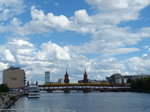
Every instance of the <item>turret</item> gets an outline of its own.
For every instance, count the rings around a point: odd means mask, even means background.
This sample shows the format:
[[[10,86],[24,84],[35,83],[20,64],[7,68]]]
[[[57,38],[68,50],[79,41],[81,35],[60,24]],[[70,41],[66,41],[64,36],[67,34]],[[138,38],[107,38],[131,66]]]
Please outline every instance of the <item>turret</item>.
[[[86,71],[86,69],[83,77],[83,83],[88,83],[88,77]]]
[[[66,70],[65,79],[64,78],[64,83],[69,83],[69,76],[67,72],[67,68]]]

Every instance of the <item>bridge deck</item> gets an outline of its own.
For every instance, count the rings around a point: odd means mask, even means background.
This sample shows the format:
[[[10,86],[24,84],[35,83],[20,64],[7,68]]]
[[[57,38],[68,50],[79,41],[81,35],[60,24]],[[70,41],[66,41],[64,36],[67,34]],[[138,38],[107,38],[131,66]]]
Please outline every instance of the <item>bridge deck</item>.
[[[51,92],[56,90],[60,90],[66,92],[64,91],[68,91],[69,92],[70,90],[85,91],[89,92],[92,91],[127,91],[131,88],[130,87],[129,85],[119,84],[113,85],[115,84],[100,83],[75,83],[63,84],[57,83],[53,83],[51,84],[39,85],[40,90],[51,91]]]
[[[122,87],[126,86],[130,86],[131,85],[123,84],[117,84],[103,83],[67,83],[69,84],[61,83],[48,83],[50,84],[39,85],[39,87],[44,87],[57,86],[117,86],[121,87],[122,85]]]

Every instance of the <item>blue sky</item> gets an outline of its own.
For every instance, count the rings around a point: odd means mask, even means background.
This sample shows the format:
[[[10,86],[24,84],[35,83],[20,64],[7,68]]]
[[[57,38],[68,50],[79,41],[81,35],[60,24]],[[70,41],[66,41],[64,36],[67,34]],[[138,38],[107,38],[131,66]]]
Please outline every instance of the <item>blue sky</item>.
[[[111,75],[114,73],[120,73],[124,75],[146,74],[150,74],[150,13],[150,0],[78,0],[29,0],[31,1],[23,0],[2,0],[0,3],[0,69],[0,77],[2,80],[2,71],[10,66],[19,66],[26,70],[27,80],[37,80],[42,84],[44,81],[44,71],[51,71],[51,81],[56,81],[64,76],[66,68],[67,68],[72,82],[76,82],[81,79],[86,67],[90,80],[95,79],[99,80]]]

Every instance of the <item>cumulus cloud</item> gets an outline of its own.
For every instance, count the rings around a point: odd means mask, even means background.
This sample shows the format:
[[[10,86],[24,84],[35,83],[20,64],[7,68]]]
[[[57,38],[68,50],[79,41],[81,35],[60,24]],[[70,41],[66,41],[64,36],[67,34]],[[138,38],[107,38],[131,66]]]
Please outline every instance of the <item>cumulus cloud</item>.
[[[27,79],[29,80],[33,79],[37,80],[44,81],[44,72],[46,71],[50,71],[52,76],[52,81],[57,81],[58,78],[64,77],[65,71],[66,67],[67,68],[72,81],[75,82],[78,80],[82,79],[84,71],[85,67],[86,68],[90,79],[105,79],[106,76],[109,76],[114,73],[120,73],[124,74],[126,69],[126,67],[124,63],[128,62],[130,69],[128,73],[133,73],[130,71],[135,71],[135,73],[139,73],[138,70],[142,71],[145,73],[149,73],[146,71],[146,67],[148,71],[149,64],[148,65],[149,60],[148,55],[146,56],[142,59],[138,57],[136,57],[129,59],[124,62],[119,62],[116,58],[107,56],[108,57],[102,57],[93,59],[89,59],[86,57],[82,55],[78,55],[69,51],[70,50],[66,47],[62,47],[55,43],[49,42],[41,44],[41,49],[37,49],[34,44],[26,40],[18,40],[14,39],[8,42],[4,45],[0,47],[6,49],[4,51],[0,53],[1,57],[2,57],[0,61],[0,66],[3,66],[4,69],[12,65],[16,65],[21,67],[26,70]],[[7,52],[7,56],[9,56],[9,58],[1,55]],[[2,58],[6,58],[5,60]]]
[[[34,34],[39,33],[50,32],[51,30],[51,29],[55,28],[59,30],[67,30],[69,27],[70,22],[69,21],[67,17],[63,15],[57,16],[56,16],[52,13],[48,13],[46,16],[42,10],[37,10],[33,5],[31,8],[31,13],[32,21],[31,21],[23,26],[22,29],[22,35]]]
[[[0,20],[8,20],[8,19],[13,17],[15,15],[21,14],[23,12],[24,8],[24,4],[23,0],[1,0],[0,3]]]
[[[64,77],[65,71],[66,67],[67,68],[70,75],[72,81],[74,82],[82,78],[83,73],[85,68],[87,69],[89,76],[92,79],[96,78],[96,76],[102,74],[103,79],[106,76],[103,74],[108,74],[108,75],[114,72],[118,72],[125,67],[122,64],[117,62],[117,59],[113,58],[103,58],[101,62],[97,62],[97,60],[91,60],[86,57],[82,55],[77,55],[73,53],[71,53],[67,47],[62,47],[57,44],[50,42],[44,43],[41,45],[41,49],[37,50],[37,49],[34,44],[26,40],[21,40],[11,39],[13,40],[9,41],[4,45],[1,47],[6,48],[3,50],[5,51],[0,53],[1,54],[7,53],[6,56],[8,57],[2,56],[4,59],[4,57],[7,59],[3,60],[1,57],[0,63],[2,65],[6,65],[2,68],[10,67],[8,66],[14,65],[19,66],[26,70],[26,74],[28,78],[28,80],[33,78],[37,79],[34,77],[41,78],[39,80],[43,81],[44,76],[44,72],[48,70],[53,74],[53,81],[55,78],[55,80],[61,77]],[[101,69],[97,68],[101,67]]]
[[[124,21],[135,20],[139,18],[139,14],[140,10],[149,5],[150,3],[150,1],[148,0],[142,0],[144,1],[138,0],[93,0],[95,1],[91,0],[85,0],[86,2],[102,12],[102,14],[107,15],[109,16],[106,16],[113,20],[112,21],[116,19],[117,20],[116,22]],[[116,18],[113,17],[118,17]]]
[[[40,78],[44,77],[44,72],[48,70],[53,74],[53,77],[55,80],[59,78],[64,76],[65,70],[66,68],[71,69],[72,73],[78,72],[78,73],[82,70],[80,69],[84,70],[88,64],[89,63],[88,59],[84,56],[80,55],[72,54],[67,47],[62,47],[57,44],[50,42],[44,43],[41,45],[41,49],[38,50],[33,43],[30,42],[26,40],[18,39],[11,39],[5,44],[1,46],[0,57],[1,57],[0,61],[0,65],[6,65],[2,68],[6,68],[13,65],[23,67],[21,68],[25,69],[28,79],[31,79],[37,77],[37,78],[42,77]],[[42,81],[44,80],[40,79],[38,79]]]
[[[31,9],[31,16],[32,20],[28,22],[24,25],[22,25],[20,20],[16,18],[15,18],[12,20],[10,29],[10,31],[16,34],[20,35],[24,35],[37,34],[50,32],[54,29],[57,29],[59,31],[64,31],[68,30],[69,31],[73,31],[81,33],[85,33],[94,32],[95,29],[92,27],[90,29],[90,25],[91,27],[93,23],[92,22],[92,17],[89,16],[85,9],[81,10],[75,11],[74,16],[73,16],[69,18],[68,19],[65,15],[61,15],[57,16],[52,13],[45,14],[43,10],[39,10],[34,7],[36,6],[32,6]],[[11,30],[11,29],[15,28],[18,30],[16,31]]]
[[[124,54],[141,51],[139,48],[133,47],[145,38],[150,38],[150,28],[148,27],[142,28],[134,31],[129,27],[123,27],[119,26],[122,22],[126,22],[141,19],[140,15],[140,11],[149,5],[150,1],[148,0],[140,1],[142,0],[85,0],[88,4],[92,6],[95,13],[91,14],[86,10],[82,9],[75,11],[71,18],[64,15],[55,15],[54,13],[50,12],[46,14],[43,10],[39,9],[34,6],[31,7],[31,20],[25,23],[20,20],[14,16],[22,13],[24,6],[23,0],[2,0],[0,4],[0,21],[5,21],[12,17],[11,23],[7,24],[3,23],[0,24],[0,32],[10,32],[16,36],[21,37],[40,34],[49,33],[55,29],[58,31],[73,31],[78,33],[87,34],[91,34],[91,40],[88,42],[86,42],[79,46],[74,46],[70,45],[66,46],[61,46],[57,44],[50,41],[42,44],[38,48],[32,43],[26,40],[20,39],[13,39],[8,41],[5,45],[1,45],[0,56],[0,66],[4,66],[2,67],[5,68],[11,65],[18,65],[22,67],[26,70],[27,75],[31,78],[37,76],[38,78],[44,77],[44,71],[50,70],[53,75],[58,78],[63,76],[65,68],[71,69],[70,73],[74,78],[71,80],[76,80],[83,77],[81,72],[86,68],[91,78],[101,78],[116,72],[125,73],[126,68],[125,64],[129,66],[128,68],[130,72],[140,73],[144,72],[146,73],[150,72],[148,68],[150,64],[149,61],[149,53],[145,54],[141,57],[133,57],[122,62],[113,57],[114,56],[120,54]],[[91,60],[82,54],[98,54],[103,56],[100,60],[96,58]],[[149,49],[149,46],[145,46],[144,48]]]
[[[79,10],[74,12],[74,14],[72,17],[68,18],[64,15],[62,15],[56,16],[52,13],[45,14],[43,10],[39,10],[34,7],[36,6],[31,6],[31,14],[32,20],[25,24],[25,25],[21,27],[21,22],[15,18],[12,22],[12,26],[13,26],[20,32],[15,32],[15,34],[26,35],[44,33],[53,31],[53,29],[57,29],[59,31],[74,31],[80,33],[89,33],[93,36],[91,36],[91,41],[83,44],[80,46],[70,46],[68,47],[71,51],[82,54],[83,53],[85,54],[94,53],[110,55],[114,55],[118,54],[136,52],[140,50],[138,48],[130,47],[131,45],[135,45],[140,42],[143,38],[146,38],[150,36],[149,32],[149,28],[142,28],[135,32],[129,27],[119,27],[118,24],[119,24],[123,21],[129,21],[139,19],[140,15],[139,15],[141,10],[150,4],[148,0],[142,1],[142,2],[138,0],[116,0],[112,1],[112,0],[107,1],[103,0],[95,0],[94,2],[90,0],[86,0],[86,2],[94,7],[98,10],[95,14],[91,15],[89,15],[87,11],[84,9]]]
[[[7,68],[8,66],[8,64],[6,63],[0,62],[0,69],[1,71]]]
[[[4,46],[0,46],[0,54],[1,60],[5,61],[6,62],[15,62],[15,59],[13,55],[10,50],[5,48]]]
[[[82,46],[69,46],[70,49],[74,51],[73,52],[89,54],[92,53],[96,53],[104,55],[112,55],[123,54],[127,53],[140,51],[140,49],[132,47],[126,47],[128,46],[135,45],[139,42],[141,41],[144,36],[138,36],[142,34],[142,32],[140,33],[134,33],[128,30],[131,30],[127,28],[120,28],[112,26],[110,27],[104,28],[100,28],[102,29],[98,31],[93,34],[93,39],[91,41],[81,45]]]
[[[23,62],[25,64],[28,63],[28,60],[33,60],[35,59],[34,55],[35,51],[35,49],[33,45],[34,44],[32,44],[27,41],[19,39],[20,40],[15,39],[8,41],[6,44],[1,46],[0,54],[1,58],[1,61],[6,62],[11,66],[12,65],[22,65]]]
[[[85,9],[83,10],[79,10],[75,12],[74,17],[76,20],[74,21],[78,21],[80,23],[87,23],[85,24],[90,23],[92,22],[92,18],[88,15]]]
[[[129,0],[125,1],[116,0],[112,1],[111,0],[107,1],[103,0],[95,0],[94,2],[90,0],[87,0],[88,3],[99,9],[97,13],[96,14],[91,16],[92,20],[92,24],[84,25],[84,30],[89,32],[91,31],[87,29],[93,29],[91,33],[92,37],[91,41],[81,45],[82,46],[70,46],[70,47],[74,52],[81,53],[89,54],[90,53],[97,53],[109,55],[114,55],[126,53],[135,52],[140,51],[140,49],[131,47],[127,47],[130,46],[135,45],[139,43],[144,38],[148,38],[150,37],[149,30],[150,32],[149,27],[144,28],[137,30],[139,31],[134,31],[129,27],[119,27],[118,24],[122,22],[127,20],[127,21],[139,19],[140,15],[139,15],[141,10],[145,7],[149,5],[150,3],[148,0],[144,1],[145,2]],[[123,4],[127,6],[129,7],[122,7]],[[78,30],[78,32],[80,28],[83,28],[81,25]],[[129,13],[129,18],[127,18]],[[135,7],[137,8],[132,8]]]
[[[64,47],[61,47],[58,45],[51,42],[47,42],[49,43],[45,43],[41,45],[41,48],[42,50],[38,52],[38,59],[43,60],[54,60],[52,59],[61,60],[70,60],[71,58],[69,51],[70,50],[66,47],[62,48]]]
[[[150,68],[149,70],[150,64],[150,54],[144,54],[144,55],[140,57],[141,56],[137,57],[139,56],[133,57],[131,58],[126,60],[125,62],[126,62],[129,68],[128,67],[128,71],[130,71],[130,73],[135,74],[150,74]]]
[[[5,59],[6,57],[6,61],[10,61],[15,62],[14,56],[11,54],[10,50],[6,49],[5,48],[4,55]]]
[[[124,73],[122,72],[126,69],[124,64],[123,63],[118,61],[115,57],[100,57],[100,59],[95,59],[91,61],[90,72],[92,80],[93,79],[97,79],[98,76],[100,79],[105,79],[107,75],[108,76],[109,76],[113,74],[114,73]]]

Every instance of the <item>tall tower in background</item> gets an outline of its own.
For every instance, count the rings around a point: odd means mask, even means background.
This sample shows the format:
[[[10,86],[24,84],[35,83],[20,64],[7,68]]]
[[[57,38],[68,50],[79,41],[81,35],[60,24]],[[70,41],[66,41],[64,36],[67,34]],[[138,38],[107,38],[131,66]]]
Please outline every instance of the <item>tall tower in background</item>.
[[[45,73],[45,83],[50,83],[50,73],[51,72],[47,71]]]
[[[86,69],[83,77],[83,83],[88,83],[89,82],[88,77],[86,71]]]
[[[65,80],[64,78],[64,83],[69,83],[69,76],[67,72],[67,71],[66,69]]]

